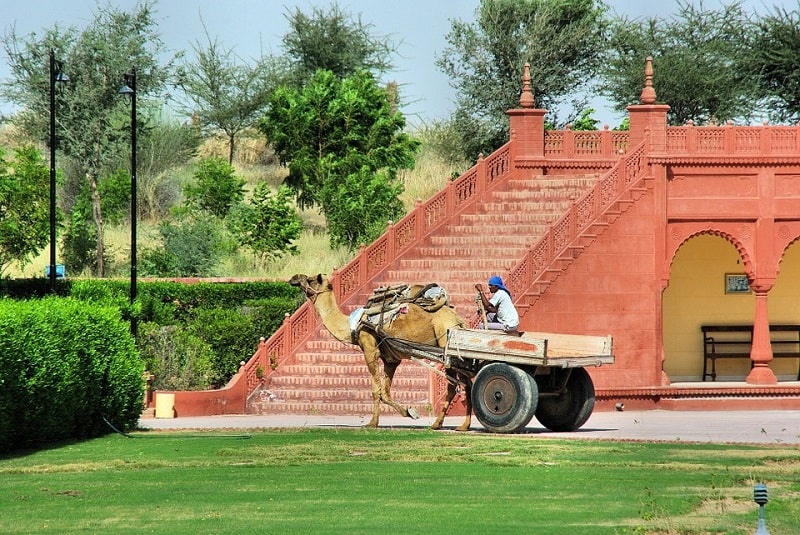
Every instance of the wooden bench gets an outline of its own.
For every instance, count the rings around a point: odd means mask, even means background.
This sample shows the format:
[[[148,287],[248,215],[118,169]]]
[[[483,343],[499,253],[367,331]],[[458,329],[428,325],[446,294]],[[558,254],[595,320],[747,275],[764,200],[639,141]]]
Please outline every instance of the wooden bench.
[[[717,376],[716,369],[716,359],[750,359],[753,325],[701,325],[704,347],[703,382],[709,376],[714,382]],[[800,359],[800,325],[778,324],[770,326],[770,340],[774,358],[791,358]],[[797,380],[800,380],[800,361],[799,359]],[[708,365],[711,361],[710,372]]]

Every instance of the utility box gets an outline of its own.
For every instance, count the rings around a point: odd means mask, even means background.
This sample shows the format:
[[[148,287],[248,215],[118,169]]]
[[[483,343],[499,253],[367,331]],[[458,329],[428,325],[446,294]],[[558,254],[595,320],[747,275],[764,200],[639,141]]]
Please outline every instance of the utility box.
[[[66,273],[65,266],[64,264],[55,264],[55,270],[56,278],[64,278]],[[45,277],[48,278],[50,277],[51,269],[51,265],[45,265]]]

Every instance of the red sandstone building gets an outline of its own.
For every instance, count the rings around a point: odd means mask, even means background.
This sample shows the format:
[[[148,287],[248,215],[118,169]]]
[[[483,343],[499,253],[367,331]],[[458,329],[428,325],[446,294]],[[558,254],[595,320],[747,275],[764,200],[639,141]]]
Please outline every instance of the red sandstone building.
[[[458,311],[470,318],[475,311],[473,285],[499,273],[510,288],[521,317],[521,330],[613,335],[616,364],[591,370],[600,409],[621,401],[640,408],[800,408],[799,360],[800,286],[800,213],[800,126],[667,126],[668,105],[657,105],[649,59],[640,104],[629,107],[630,131],[544,131],[545,110],[536,108],[526,72],[518,109],[509,110],[510,141],[418,206],[333,276],[336,297],[343,311],[362,305],[375,287],[387,284],[435,281],[447,288]],[[306,302],[266,341],[224,391],[176,393],[175,406],[178,415],[260,412],[370,413],[370,383],[360,353],[328,336],[311,306]],[[396,401],[425,406],[441,399],[445,385],[426,369],[407,363],[400,367],[393,391]]]

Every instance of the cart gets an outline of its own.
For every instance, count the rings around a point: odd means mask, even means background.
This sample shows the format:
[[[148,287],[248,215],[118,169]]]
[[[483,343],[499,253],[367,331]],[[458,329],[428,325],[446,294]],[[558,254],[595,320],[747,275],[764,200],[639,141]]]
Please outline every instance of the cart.
[[[474,413],[486,430],[499,433],[513,433],[525,427],[534,416],[546,428],[558,432],[578,430],[588,419],[594,409],[595,397],[593,382],[585,367],[613,364],[612,337],[534,332],[510,334],[495,330],[454,328],[449,331],[445,348],[389,338],[382,341],[395,350],[410,356],[412,360],[428,367],[452,380],[435,365],[453,369],[472,379],[471,398]]]

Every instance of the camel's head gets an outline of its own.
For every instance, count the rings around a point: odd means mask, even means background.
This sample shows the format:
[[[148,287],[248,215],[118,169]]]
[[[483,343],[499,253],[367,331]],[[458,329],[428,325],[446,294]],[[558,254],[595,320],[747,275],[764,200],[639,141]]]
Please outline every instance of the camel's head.
[[[313,300],[317,295],[333,289],[331,284],[327,277],[322,274],[319,274],[313,277],[302,274],[296,274],[289,280],[289,284],[299,287],[304,291],[306,297]]]

